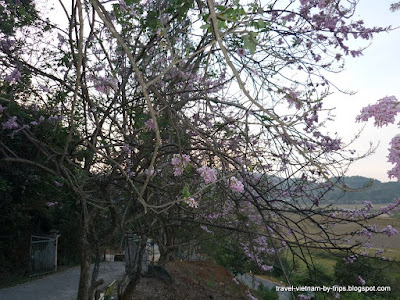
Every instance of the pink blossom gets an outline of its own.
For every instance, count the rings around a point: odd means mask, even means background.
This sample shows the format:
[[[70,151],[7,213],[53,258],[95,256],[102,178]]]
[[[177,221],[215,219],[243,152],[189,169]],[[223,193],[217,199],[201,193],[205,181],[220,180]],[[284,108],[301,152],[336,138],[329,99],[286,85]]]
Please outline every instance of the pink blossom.
[[[3,123],[2,122],[3,128],[3,129],[10,130],[17,129],[19,126],[17,122],[17,118],[18,117],[14,116],[12,117],[7,121]]]
[[[198,208],[199,205],[197,201],[192,197],[189,197],[185,199],[185,201],[190,207],[194,208]]]
[[[240,193],[244,191],[244,186],[242,182],[240,181],[235,177],[231,177],[229,180],[228,187],[232,190]]]
[[[211,230],[210,231],[206,225],[200,225],[200,228],[210,234],[214,234]]]
[[[144,171],[144,172],[146,176],[150,176],[150,177],[154,175],[155,172],[153,168],[149,169],[151,170],[147,169]]]
[[[238,48],[236,52],[240,57],[244,57],[246,53],[244,49],[242,48],[239,48],[239,50]]]
[[[146,129],[149,130],[150,130],[154,131],[155,127],[154,128],[154,123],[153,119],[149,119],[149,120],[144,123],[146,124],[144,124]]]
[[[273,266],[271,266],[261,265],[261,270],[264,271],[271,271],[273,268]]]
[[[366,283],[364,279],[360,276],[358,276],[358,281],[360,285],[364,286]]]
[[[55,181],[55,185],[58,187],[62,187],[63,185],[63,184],[57,181]]]
[[[130,149],[128,145],[123,145],[122,148],[123,152],[127,153],[128,155],[130,153]]]
[[[44,92],[49,93],[50,91],[50,90],[47,86],[40,84],[39,86]]]
[[[310,295],[300,294],[299,296],[298,294],[298,299],[301,300],[309,300],[314,296]]]
[[[361,113],[356,119],[357,122],[364,121],[368,121],[369,118],[374,117],[375,120],[374,125],[377,127],[383,127],[381,126],[394,123],[396,115],[400,110],[399,102],[393,95],[389,97],[385,97],[379,100],[376,104],[365,107],[361,110]]]
[[[15,68],[11,73],[11,74],[6,76],[5,79],[5,81],[9,82],[13,82],[13,81],[17,82],[21,79],[22,75],[21,74],[17,68]]]
[[[113,77],[107,76],[104,77],[92,78],[93,83],[94,81],[94,86],[97,91],[108,94],[111,90],[115,90],[115,92],[118,88],[118,79]]]
[[[398,179],[400,182],[400,135],[396,135],[392,140],[390,143],[389,153],[388,157],[388,161],[396,165],[391,169],[393,170],[388,171],[389,178],[393,178],[394,177]]]
[[[285,97],[285,98],[289,104],[289,107],[296,106],[294,107],[298,110],[302,107],[302,103],[300,99],[299,100],[300,94],[300,92],[296,91],[293,89],[288,89],[287,93]]]
[[[399,233],[398,230],[397,230],[390,225],[387,226],[387,227],[381,230],[381,232],[387,234],[389,238],[390,237],[394,235]]]
[[[216,182],[217,178],[216,177],[215,169],[205,166],[202,167],[197,169],[197,171],[203,179],[205,182],[205,184],[208,184]]]
[[[185,154],[182,155],[178,154],[174,154],[173,159],[172,157],[171,164],[173,165],[174,169],[174,176],[178,176],[182,175],[185,168],[190,161],[190,156]]]

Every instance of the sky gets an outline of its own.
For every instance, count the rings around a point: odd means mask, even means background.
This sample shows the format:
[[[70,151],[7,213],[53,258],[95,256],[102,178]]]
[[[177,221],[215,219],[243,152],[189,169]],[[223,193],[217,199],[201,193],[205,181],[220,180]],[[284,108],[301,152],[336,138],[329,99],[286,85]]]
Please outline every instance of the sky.
[[[353,164],[348,171],[348,176],[359,175],[374,178],[384,182],[389,181],[387,171],[391,169],[393,165],[387,162],[389,143],[396,134],[400,134],[400,128],[396,125],[400,120],[400,115],[396,120],[396,124],[381,128],[374,128],[372,119],[367,123],[355,123],[356,117],[362,108],[386,96],[396,96],[400,101],[400,28],[388,33],[382,33],[374,37],[371,45],[365,51],[363,56],[356,58],[350,58],[346,59],[345,71],[329,78],[337,85],[344,90],[351,90],[358,93],[350,96],[337,92],[327,98],[324,107],[336,107],[335,113],[336,119],[331,125],[330,132],[336,132],[348,142],[357,131],[366,125],[359,139],[354,143],[350,149],[355,149],[360,154],[367,150],[371,142],[380,144],[374,154]],[[368,26],[387,26],[400,27],[400,11],[390,12],[390,4],[396,0],[361,0],[355,15],[359,19],[363,19]]]
[[[364,126],[364,130],[360,137],[349,149],[355,149],[360,155],[369,149],[371,141],[375,145],[379,144],[375,154],[354,163],[346,174],[350,176],[359,175],[377,179],[384,182],[389,181],[387,173],[393,166],[387,162],[388,149],[390,141],[396,134],[400,133],[400,129],[396,124],[382,128],[373,128],[373,119],[367,123],[356,123],[355,120],[362,108],[386,96],[395,95],[400,101],[400,28],[387,33],[382,33],[374,37],[371,44],[364,52],[363,56],[356,58],[349,57],[346,61],[344,72],[327,77],[343,90],[354,91],[356,95],[347,95],[337,91],[328,97],[324,103],[324,108],[337,108],[334,112],[335,120],[328,128],[330,132],[337,132],[345,142],[351,140],[355,134]],[[363,19],[366,25],[385,27],[390,25],[394,27],[400,27],[400,11],[390,12],[390,5],[397,0],[360,0],[355,15],[355,19]],[[360,44],[366,46],[369,42]],[[53,16],[60,16],[56,12]],[[396,121],[400,122],[400,115]]]

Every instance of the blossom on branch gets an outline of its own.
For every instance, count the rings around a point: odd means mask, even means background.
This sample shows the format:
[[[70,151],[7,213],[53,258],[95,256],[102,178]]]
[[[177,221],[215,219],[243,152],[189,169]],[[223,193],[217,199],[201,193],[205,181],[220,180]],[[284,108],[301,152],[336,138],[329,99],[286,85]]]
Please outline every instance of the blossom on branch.
[[[231,177],[229,180],[228,187],[232,190],[240,193],[244,191],[244,186],[242,182],[240,181],[235,177]]]
[[[388,96],[390,97],[385,97],[379,100],[376,104],[365,107],[361,110],[361,113],[356,119],[357,122],[368,121],[369,118],[374,117],[375,120],[374,125],[377,127],[381,127],[384,125],[393,124],[395,120],[397,114],[400,110],[399,101],[393,96]]]
[[[154,123],[153,119],[150,119],[146,121],[145,124],[144,123],[146,129],[149,130],[153,131],[155,130]]]
[[[190,161],[190,156],[185,154],[182,155],[178,154],[174,154],[173,159],[172,157],[171,163],[173,166],[174,172],[174,176],[178,176],[182,175],[185,168]]]
[[[199,206],[198,202],[192,197],[188,197],[185,199],[185,203],[186,203],[192,208],[198,208]]]
[[[7,121],[3,123],[2,122],[3,128],[3,129],[10,130],[16,129],[20,127],[19,126],[17,122],[17,118],[18,117],[14,116],[12,117]]]
[[[360,276],[358,276],[358,281],[360,285],[364,286],[366,283],[364,279]]]
[[[205,166],[202,167],[197,169],[197,171],[203,179],[206,185],[207,184],[213,183],[217,181],[215,169]]]
[[[384,233],[388,235],[388,237],[390,237],[399,233],[398,230],[397,230],[390,225],[387,226],[387,227],[381,230],[381,233]]]
[[[22,76],[20,72],[16,67],[12,72],[12,73],[8,75],[5,77],[5,81],[10,82],[18,82],[21,78]]]

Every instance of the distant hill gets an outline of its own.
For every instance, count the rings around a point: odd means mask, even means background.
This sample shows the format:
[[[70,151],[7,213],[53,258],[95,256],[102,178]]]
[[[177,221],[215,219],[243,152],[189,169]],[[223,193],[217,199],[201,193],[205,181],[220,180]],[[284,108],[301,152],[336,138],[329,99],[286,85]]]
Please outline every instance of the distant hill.
[[[396,182],[391,182],[383,183],[379,180],[358,176],[342,177],[338,183],[340,185],[346,184],[350,189],[363,189],[362,191],[354,192],[346,192],[338,188],[334,188],[325,195],[323,199],[335,201],[335,203],[349,203],[347,204],[362,203],[365,201],[369,201],[373,203],[388,203],[393,202],[394,199],[400,197],[400,183]],[[332,178],[334,183],[337,179]]]

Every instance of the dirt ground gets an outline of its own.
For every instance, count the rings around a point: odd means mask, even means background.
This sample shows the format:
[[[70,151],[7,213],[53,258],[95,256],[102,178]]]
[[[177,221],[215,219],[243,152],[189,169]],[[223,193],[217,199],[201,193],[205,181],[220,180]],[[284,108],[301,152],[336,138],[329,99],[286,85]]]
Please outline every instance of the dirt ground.
[[[140,282],[137,287],[134,297],[131,299],[150,300],[156,299],[165,300],[175,300],[186,299],[195,300],[212,299],[216,300],[237,299],[249,299],[246,294],[247,288],[240,284],[233,283],[233,276],[224,268],[208,261],[185,261],[175,260],[177,261],[168,262],[165,267],[173,279],[173,283],[169,285],[156,278],[141,278]]]

